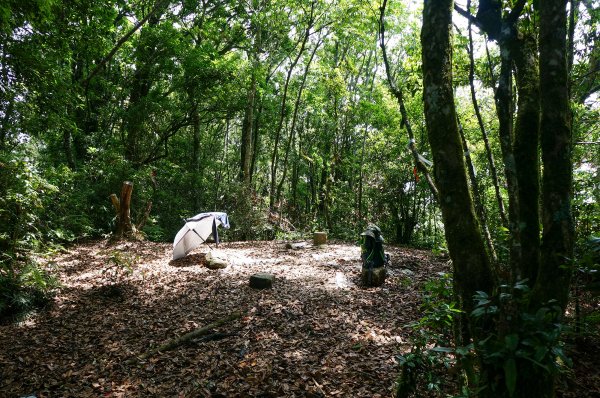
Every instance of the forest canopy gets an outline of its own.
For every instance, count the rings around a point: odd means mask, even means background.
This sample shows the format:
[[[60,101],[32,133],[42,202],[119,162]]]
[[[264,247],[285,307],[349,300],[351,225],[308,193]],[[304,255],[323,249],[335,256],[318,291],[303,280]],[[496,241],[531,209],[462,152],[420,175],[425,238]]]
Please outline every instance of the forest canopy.
[[[389,242],[449,252],[461,308],[468,313],[477,309],[474,293],[500,294],[503,286],[526,286],[532,295],[518,305],[531,312],[556,299],[561,314],[567,306],[572,272],[589,253],[591,238],[600,231],[600,95],[600,5],[596,0],[544,1],[515,0],[433,1],[278,0],[218,1],[125,0],[105,1],[69,0],[4,1],[0,6],[0,293],[5,299],[18,290],[27,306],[51,289],[33,256],[88,239],[107,237],[117,231],[115,212],[109,198],[126,181],[132,182],[131,218],[145,240],[171,242],[186,217],[205,211],[226,211],[232,220],[228,240],[268,240],[298,237],[309,231],[326,230],[334,238],[353,241],[369,223],[378,224]],[[485,378],[499,372],[506,385],[497,390],[512,396],[511,375],[506,366],[522,366],[513,362],[482,364]],[[490,329],[463,319],[459,333],[465,344],[479,341]],[[9,311],[8,299],[0,305],[0,312]]]

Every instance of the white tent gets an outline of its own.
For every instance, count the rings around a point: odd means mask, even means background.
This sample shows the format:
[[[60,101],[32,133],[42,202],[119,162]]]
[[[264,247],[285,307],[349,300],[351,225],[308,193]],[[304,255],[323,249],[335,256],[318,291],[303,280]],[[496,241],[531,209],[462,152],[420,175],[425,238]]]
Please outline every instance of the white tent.
[[[230,227],[227,214],[222,212],[209,212],[205,213],[201,213],[191,218],[185,220],[186,224],[177,234],[174,240],[173,247],[173,260],[178,259],[183,257],[192,250],[207,240],[211,234],[217,244],[219,240],[217,227],[222,225],[225,229]]]

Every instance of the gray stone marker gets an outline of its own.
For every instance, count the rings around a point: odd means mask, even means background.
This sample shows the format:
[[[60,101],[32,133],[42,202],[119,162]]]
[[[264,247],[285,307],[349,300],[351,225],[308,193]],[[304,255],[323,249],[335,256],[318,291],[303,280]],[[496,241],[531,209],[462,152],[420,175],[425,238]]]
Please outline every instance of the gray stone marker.
[[[250,278],[250,287],[257,289],[264,289],[271,288],[275,277],[271,274],[265,273],[255,273]]]

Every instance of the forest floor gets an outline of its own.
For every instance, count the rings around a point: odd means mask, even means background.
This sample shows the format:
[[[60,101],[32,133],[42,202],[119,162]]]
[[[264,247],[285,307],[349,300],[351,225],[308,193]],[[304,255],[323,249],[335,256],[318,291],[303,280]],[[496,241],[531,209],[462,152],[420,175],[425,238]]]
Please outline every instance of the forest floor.
[[[205,267],[204,246],[181,260],[171,261],[171,245],[145,242],[133,242],[109,245],[105,241],[78,245],[46,261],[59,277],[63,287],[48,309],[17,323],[0,326],[0,397],[267,397],[391,397],[398,370],[396,355],[409,351],[412,329],[404,326],[420,318],[421,288],[425,282],[448,270],[448,262],[425,251],[396,247],[386,247],[392,258],[388,278],[382,287],[365,289],[360,284],[360,250],[358,246],[332,243],[322,247],[307,246],[298,250],[288,249],[280,242],[223,243],[212,251],[228,260],[229,266],[221,271]],[[599,361],[597,348],[589,353],[581,351],[582,360],[575,360],[576,368],[560,397],[600,397],[600,380],[596,370]],[[199,338],[172,350],[157,353],[144,360],[137,359],[140,355],[171,340],[240,311],[241,317],[218,327],[211,339]],[[257,272],[267,272],[276,276],[272,290],[254,290],[249,287],[249,276]]]

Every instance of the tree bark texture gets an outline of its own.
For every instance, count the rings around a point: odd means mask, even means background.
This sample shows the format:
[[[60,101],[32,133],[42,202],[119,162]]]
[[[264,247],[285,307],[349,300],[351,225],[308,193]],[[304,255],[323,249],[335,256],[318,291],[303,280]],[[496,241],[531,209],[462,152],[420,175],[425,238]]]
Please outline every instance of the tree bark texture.
[[[119,202],[119,229],[117,235],[119,236],[128,235],[133,232],[133,225],[131,222],[131,194],[133,190],[133,184],[126,180],[121,188],[121,199]]]
[[[439,191],[439,202],[445,227],[445,234],[454,267],[454,277],[463,309],[469,314],[473,308],[472,296],[477,290],[492,291],[494,284],[493,276],[480,229],[475,213],[465,170],[464,153],[458,129],[453,94],[451,61],[452,62],[451,32],[452,0],[425,0],[421,38],[423,62],[425,116],[429,140],[433,154],[436,185]]]
[[[508,44],[509,38],[504,38],[500,41],[501,63],[501,68],[498,85],[495,96],[499,125],[499,135],[503,159],[505,176],[507,185],[509,207],[508,214],[510,237],[510,269],[512,275],[516,275],[519,267],[521,255],[520,247],[518,197],[518,181],[516,167],[516,163],[513,151],[513,99],[512,58]]]
[[[516,81],[518,96],[517,112],[514,132],[515,134],[514,151],[518,183],[519,225],[519,233],[521,253],[520,265],[515,279],[529,279],[528,285],[533,286],[537,277],[539,265],[540,235],[539,198],[540,194],[539,179],[539,139],[540,117],[539,72],[537,54],[537,43],[534,37],[525,34],[522,38],[517,39],[514,51],[514,57],[516,69]]]
[[[542,116],[541,123],[541,139],[542,159],[544,170],[542,179],[543,229],[541,258],[543,266],[540,270],[533,293],[534,305],[553,299],[557,299],[562,308],[566,307],[571,276],[571,261],[573,253],[574,229],[571,206],[572,188],[572,156],[571,115],[569,106],[566,49],[566,29],[567,25],[566,0],[546,0],[540,3],[540,83]]]

